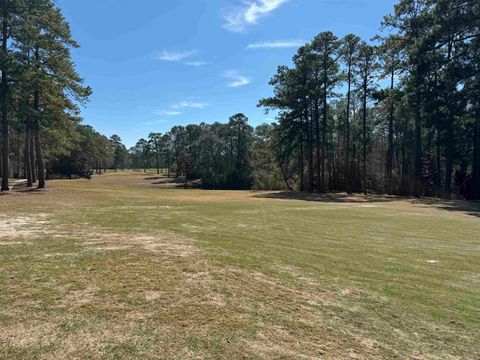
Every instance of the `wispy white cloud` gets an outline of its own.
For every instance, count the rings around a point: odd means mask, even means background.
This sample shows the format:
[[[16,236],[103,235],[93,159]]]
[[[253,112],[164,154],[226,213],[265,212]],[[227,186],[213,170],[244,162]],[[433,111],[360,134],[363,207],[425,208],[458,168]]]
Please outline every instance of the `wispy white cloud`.
[[[159,52],[156,57],[158,60],[174,62],[177,62],[185,60],[197,54],[197,51],[189,51],[173,52],[164,50],[160,52]]]
[[[222,76],[230,80],[227,84],[227,87],[236,88],[244,86],[249,84],[251,81],[250,79],[238,73],[237,71],[232,70],[230,71],[226,71]]]
[[[188,61],[184,63],[186,64],[185,65],[196,67],[201,67],[207,65],[208,65],[208,63],[204,61]]]
[[[169,110],[163,110],[155,112],[156,115],[163,116],[178,116],[182,114],[183,113],[179,111]]]
[[[174,109],[192,108],[197,109],[204,109],[210,106],[210,104],[201,102],[197,102],[185,100],[177,104],[170,106]]]
[[[249,44],[246,49],[260,49],[271,48],[269,49],[278,48],[297,48],[303,45],[306,42],[299,40],[277,40],[279,41],[274,41],[260,42]]]
[[[172,117],[181,115],[185,112],[181,111],[184,109],[205,109],[211,106],[207,103],[187,100],[184,100],[180,102],[170,106],[168,108],[157,111],[154,114],[163,118],[168,117]]]
[[[275,10],[280,6],[289,0],[257,0],[247,1],[243,0],[244,5],[224,10],[224,21],[223,27],[227,30],[233,32],[240,32],[245,31],[248,26],[256,24],[258,20],[266,16],[271,12]]]
[[[204,61],[193,59],[192,58],[196,56],[199,52],[195,50],[187,51],[181,51],[177,52],[164,50],[156,54],[156,59],[158,60],[170,62],[183,62],[184,65],[195,67],[199,67],[207,65],[208,63]]]

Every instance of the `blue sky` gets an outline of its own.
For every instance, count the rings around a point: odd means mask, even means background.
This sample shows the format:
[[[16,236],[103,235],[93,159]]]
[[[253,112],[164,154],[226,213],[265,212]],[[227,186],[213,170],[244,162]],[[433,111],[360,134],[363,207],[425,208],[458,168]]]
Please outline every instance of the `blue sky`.
[[[273,121],[272,115],[266,115],[255,106],[260,98],[270,96],[273,92],[268,82],[278,65],[289,65],[298,45],[308,41],[321,31],[331,30],[340,37],[352,32],[368,40],[377,33],[383,16],[392,11],[395,0],[142,0],[56,0],[71,26],[74,37],[82,47],[73,51],[73,56],[79,72],[95,92],[82,112],[85,122],[107,136],[119,134],[127,146],[133,146],[139,138],[148,136],[150,132],[166,132],[174,125],[205,122],[225,122],[233,114],[243,112],[248,116],[252,125]]]

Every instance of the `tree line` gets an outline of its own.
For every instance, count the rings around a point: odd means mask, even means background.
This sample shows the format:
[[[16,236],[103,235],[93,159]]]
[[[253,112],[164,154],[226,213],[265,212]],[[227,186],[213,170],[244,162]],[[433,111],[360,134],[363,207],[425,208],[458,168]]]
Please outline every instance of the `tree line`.
[[[472,0],[400,0],[390,15],[384,17],[379,35],[367,41],[353,34],[340,38],[331,32],[322,32],[296,51],[291,66],[279,66],[270,82],[274,96],[260,100],[258,106],[278,113],[277,122],[252,128],[244,114],[233,115],[227,123],[175,126],[165,134],[152,133],[127,151],[117,135],[107,138],[81,122],[78,105],[84,103],[92,92],[75,70],[69,51],[77,46],[60,11],[51,0],[1,0],[0,103],[2,115],[1,160],[2,190],[8,190],[8,177],[25,177],[29,186],[45,187],[45,177],[100,174],[108,168],[125,168],[144,169],[154,167],[170,176],[201,179],[204,186],[214,188],[290,189],[311,192],[337,191],[447,197],[458,195],[471,199],[480,199],[480,2]]]
[[[158,167],[173,169],[173,175],[202,178],[207,186],[226,187],[287,188],[311,192],[345,191],[349,192],[373,192],[402,195],[450,197],[457,194],[474,200],[480,198],[480,2],[471,0],[401,0],[383,20],[381,34],[368,41],[352,34],[340,38],[331,32],[322,32],[298,50],[293,58],[293,66],[280,66],[270,82],[274,90],[274,96],[259,101],[258,107],[278,111],[277,122],[252,129],[242,114],[234,115],[227,124],[175,126],[165,135],[152,133],[148,140],[142,139],[129,153],[136,168],[147,168],[152,157]]]
[[[393,13],[384,18],[382,28],[387,35],[378,36],[368,43],[352,33],[340,39],[331,32],[320,33],[309,43],[299,49],[293,59],[293,67],[280,66],[270,83],[274,88],[274,96],[260,101],[260,107],[279,110],[278,141],[277,157],[280,164],[295,178],[300,190],[325,192],[330,191],[365,192],[370,191],[407,195],[435,195],[449,197],[454,192],[473,199],[480,198],[480,74],[480,2],[471,0],[401,0],[395,7]]]
[[[64,19],[59,8],[50,0],[0,0],[0,26],[1,36],[0,61],[1,81],[0,86],[1,130],[1,154],[0,159],[1,191],[9,190],[9,177],[26,178],[29,187],[36,183],[38,188],[44,188],[47,174],[53,167],[56,160],[65,156],[73,150],[82,130],[77,104],[85,103],[92,90],[83,85],[83,80],[76,72],[71,57],[71,50],[79,45],[72,39],[68,23]]]
[[[90,176],[93,168],[100,172],[116,160],[119,165],[128,154],[118,137],[107,138],[88,126],[82,125],[78,106],[86,102],[92,90],[83,84],[83,79],[77,74],[71,56],[71,50],[79,45],[72,39],[69,27],[58,7],[50,0],[0,0],[1,41],[0,60],[1,81],[0,85],[1,129],[0,163],[1,191],[9,190],[9,177],[27,179],[27,186],[37,185],[39,189],[44,188],[46,178],[56,176]]]
[[[133,168],[146,170],[151,167],[155,167],[158,173],[167,170],[167,176],[178,177],[182,176],[188,179],[201,179],[204,187],[215,188],[247,189],[252,186],[252,164],[251,147],[254,141],[254,130],[248,123],[248,118],[242,114],[237,114],[232,116],[226,124],[219,123],[209,124],[202,123],[198,125],[194,124],[186,126],[175,126],[168,132],[164,134],[158,133],[150,133],[148,140],[140,139],[135,146],[129,150],[130,162]]]

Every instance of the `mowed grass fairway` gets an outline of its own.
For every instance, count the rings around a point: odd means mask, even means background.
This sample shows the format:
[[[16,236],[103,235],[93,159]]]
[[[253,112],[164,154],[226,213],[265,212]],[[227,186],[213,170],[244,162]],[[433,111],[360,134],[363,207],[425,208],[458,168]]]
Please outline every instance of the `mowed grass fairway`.
[[[0,358],[116,359],[191,358],[351,358],[480,359],[480,205],[473,203],[374,197],[306,196],[284,193],[189,190],[170,188],[156,183],[155,175],[127,172],[96,177],[92,180],[51,181],[47,192],[15,193],[0,198]]]

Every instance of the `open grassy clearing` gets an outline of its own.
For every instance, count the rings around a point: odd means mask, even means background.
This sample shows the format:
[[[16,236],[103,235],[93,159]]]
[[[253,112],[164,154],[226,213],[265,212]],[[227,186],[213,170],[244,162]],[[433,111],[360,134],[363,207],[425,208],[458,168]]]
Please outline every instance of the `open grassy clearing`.
[[[0,196],[0,357],[7,358],[242,358],[458,358],[477,359],[480,354],[480,207],[475,203],[372,197],[310,197],[279,193],[185,190],[155,184],[154,174],[118,173],[95,178],[91,181],[54,181],[46,192]]]

